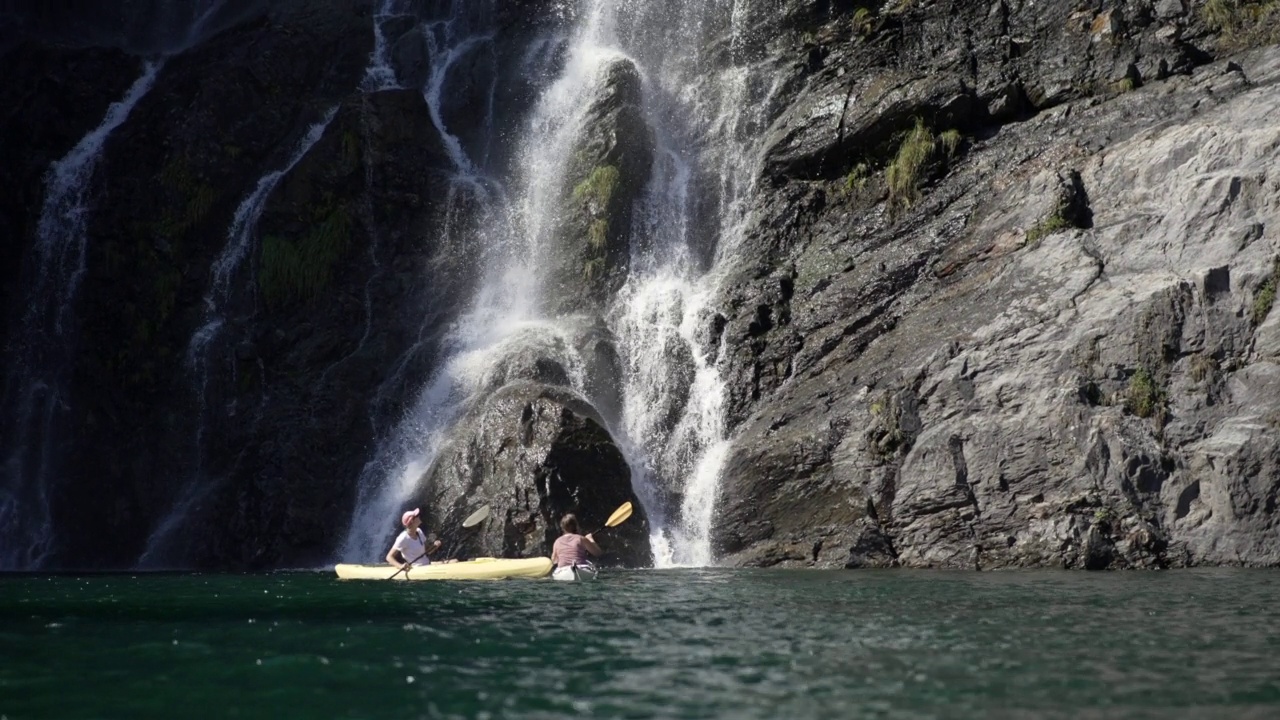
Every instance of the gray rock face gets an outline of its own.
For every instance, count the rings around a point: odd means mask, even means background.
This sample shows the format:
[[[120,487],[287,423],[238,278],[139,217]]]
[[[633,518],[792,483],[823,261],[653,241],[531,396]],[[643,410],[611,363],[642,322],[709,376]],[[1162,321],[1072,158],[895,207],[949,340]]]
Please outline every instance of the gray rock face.
[[[730,318],[726,331],[749,364],[737,381],[741,426],[723,481],[715,544],[730,564],[816,564],[822,566],[1002,567],[1051,565],[1086,568],[1280,563],[1280,531],[1275,510],[1280,488],[1280,366],[1276,365],[1280,318],[1269,309],[1279,270],[1280,182],[1273,171],[1280,156],[1280,50],[1271,49],[1117,96],[1072,102],[974,141],[962,158],[929,183],[920,203],[897,220],[882,211],[883,189],[843,198],[826,185],[788,181],[761,205],[760,237],[776,269],[762,281],[752,264],[724,304],[753,310]],[[761,308],[788,319],[746,343]],[[780,213],[804,218],[794,235],[780,235],[770,223]]]
[[[531,382],[514,382],[481,399],[451,433],[451,439],[422,483],[430,528],[439,530],[452,556],[549,557],[553,541],[560,535],[559,520],[565,513],[576,513],[584,534],[602,526],[610,513],[624,502],[632,501],[636,512],[623,524],[596,536],[606,553],[601,562],[639,567],[653,564],[647,519],[631,488],[629,467],[604,426],[603,421],[586,400],[569,389]],[[491,519],[471,531],[460,530],[460,522],[484,503],[492,507]]]

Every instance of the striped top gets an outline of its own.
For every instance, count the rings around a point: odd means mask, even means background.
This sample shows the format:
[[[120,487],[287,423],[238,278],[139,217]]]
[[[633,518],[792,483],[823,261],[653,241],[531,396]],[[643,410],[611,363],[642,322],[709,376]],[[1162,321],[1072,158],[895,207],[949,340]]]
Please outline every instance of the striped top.
[[[583,536],[579,534],[565,533],[554,542],[553,553],[556,558],[558,567],[568,567],[586,563],[588,559],[588,551],[582,546]]]

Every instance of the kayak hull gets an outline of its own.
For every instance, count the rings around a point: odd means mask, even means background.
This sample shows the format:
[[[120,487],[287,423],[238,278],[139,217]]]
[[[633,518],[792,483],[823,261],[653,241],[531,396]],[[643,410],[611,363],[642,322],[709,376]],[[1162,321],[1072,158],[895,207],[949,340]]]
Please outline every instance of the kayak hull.
[[[338,564],[334,567],[339,579],[358,580],[451,580],[500,579],[512,577],[539,578],[549,575],[553,565],[548,557],[518,559],[482,558],[456,563],[435,563],[424,566],[414,566],[407,571],[396,574],[396,569],[389,565]]]
[[[578,581],[595,580],[598,574],[598,569],[592,565],[580,565],[578,566],[567,566],[555,568],[551,575],[553,579],[559,581]]]

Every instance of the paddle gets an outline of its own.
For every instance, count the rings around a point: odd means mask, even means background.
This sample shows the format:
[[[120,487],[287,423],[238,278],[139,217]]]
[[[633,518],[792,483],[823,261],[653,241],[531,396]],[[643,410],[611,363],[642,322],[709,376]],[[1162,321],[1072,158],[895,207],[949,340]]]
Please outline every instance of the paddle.
[[[489,517],[491,510],[490,506],[486,504],[466,518],[461,524],[464,529],[472,527],[479,524]],[[434,545],[429,549],[413,560],[408,564],[411,566],[436,549]],[[402,568],[396,571],[389,579],[393,579],[406,569]]]
[[[628,501],[616,509],[609,517],[606,521],[603,527],[588,534],[593,535],[607,528],[616,527],[626,520],[632,515],[633,511],[632,503]]]

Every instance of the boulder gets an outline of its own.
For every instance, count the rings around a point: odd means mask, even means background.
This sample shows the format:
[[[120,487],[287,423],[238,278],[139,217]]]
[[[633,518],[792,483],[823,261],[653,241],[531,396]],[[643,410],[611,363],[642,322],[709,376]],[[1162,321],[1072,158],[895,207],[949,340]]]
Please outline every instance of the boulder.
[[[450,556],[549,557],[553,542],[560,535],[559,520],[566,513],[576,514],[584,534],[602,526],[609,515],[624,502],[633,502],[634,514],[625,523],[596,536],[606,553],[600,562],[635,567],[652,565],[648,522],[632,488],[629,467],[594,409],[580,396],[565,387],[522,381],[508,384],[480,401],[453,429],[450,440],[422,480],[420,493],[411,503],[422,502],[429,529],[440,532]],[[461,520],[485,503],[493,509],[490,519],[472,531],[460,529]]]

